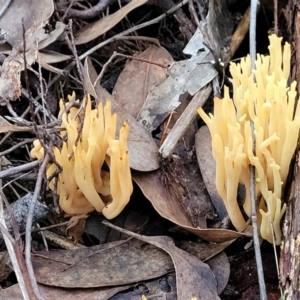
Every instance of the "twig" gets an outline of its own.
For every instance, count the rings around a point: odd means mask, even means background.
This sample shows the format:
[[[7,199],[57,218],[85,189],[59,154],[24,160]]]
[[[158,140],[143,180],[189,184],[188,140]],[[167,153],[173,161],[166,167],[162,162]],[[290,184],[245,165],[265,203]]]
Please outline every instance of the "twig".
[[[73,54],[75,59],[77,69],[79,77],[80,77],[81,85],[83,85],[83,70],[82,72],[83,68],[81,61],[79,59],[77,51],[75,44],[74,39],[72,28],[72,20],[70,20],[68,25],[67,28],[69,28],[70,38],[69,37],[67,32],[65,32],[64,36],[66,41],[69,48]]]
[[[256,184],[255,175],[255,166],[250,165],[250,190],[251,208],[252,212],[251,212],[253,232],[253,236],[255,255],[257,268],[258,280],[260,292],[260,300],[267,300],[267,296],[264,275],[259,238],[258,228],[257,221],[257,213],[255,191]],[[250,19],[250,48],[251,66],[253,71],[255,69],[256,47],[256,26],[257,10],[258,0],[251,0]],[[252,141],[252,150],[254,155],[256,155],[255,153],[256,137],[255,139],[254,126],[253,121],[250,121]]]
[[[274,32],[278,37],[278,0],[273,0],[274,2]]]
[[[4,155],[6,155],[15,150],[23,145],[30,143],[31,143],[35,140],[33,139],[25,139],[25,140],[17,144],[6,150],[2,152],[0,152],[0,157]]]
[[[256,49],[256,26],[257,14],[257,10],[258,0],[251,0],[250,15],[250,21],[249,36],[250,50],[251,66],[253,70],[255,69]]]
[[[194,2],[193,0],[189,0],[189,10],[192,17],[198,28],[200,25],[200,21],[197,14],[194,6]]]
[[[88,9],[84,10],[80,10],[69,8],[72,6],[71,5],[66,8],[65,8],[61,6],[57,6],[57,8],[60,12],[64,12],[63,20],[66,17],[71,18],[90,19],[96,17],[103,11],[104,11],[107,6],[117,1],[115,0],[99,0],[99,2],[94,6]]]
[[[25,260],[28,272],[30,276],[32,286],[35,293],[38,297],[39,299],[43,299],[43,298],[40,293],[36,280],[32,264],[31,257],[31,230],[33,219],[34,210],[37,199],[41,189],[42,183],[43,175],[45,172],[46,167],[49,161],[49,157],[47,153],[46,155],[41,166],[39,170],[34,192],[30,206],[28,212],[26,227],[25,242],[26,240],[25,249]]]
[[[3,179],[9,176],[10,176],[21,173],[22,172],[30,170],[34,168],[39,165],[41,161],[39,160],[31,162],[22,165],[7,169],[7,170],[0,171],[0,179]]]

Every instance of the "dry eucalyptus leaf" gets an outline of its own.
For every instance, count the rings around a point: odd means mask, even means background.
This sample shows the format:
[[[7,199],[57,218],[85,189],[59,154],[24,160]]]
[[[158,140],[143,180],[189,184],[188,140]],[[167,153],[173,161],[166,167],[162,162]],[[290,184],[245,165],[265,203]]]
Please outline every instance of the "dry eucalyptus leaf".
[[[112,28],[117,24],[133,10],[138,7],[146,3],[149,0],[133,0],[114,13],[103,18],[93,23],[89,24],[78,31],[75,35],[75,45],[83,44],[93,40],[98,37],[105,33]]]
[[[32,131],[32,128],[28,127],[25,127],[14,125],[10,123],[5,119],[1,116],[0,117],[0,133],[15,132],[25,132]],[[1,84],[1,80],[0,82]]]
[[[71,56],[63,54],[53,51],[46,50],[42,50],[38,52],[38,60],[37,58],[38,63],[40,63],[43,68],[49,71],[57,74],[64,75],[65,73],[65,71],[57,68],[51,65],[51,64],[60,62],[65,61],[71,59]]]
[[[76,299],[85,300],[108,300],[114,295],[119,292],[128,289],[133,285],[127,285],[116,287],[109,288],[77,289],[68,289],[52,287],[39,284],[39,288],[41,293],[45,300],[61,299],[66,300],[78,300]],[[0,290],[0,299],[4,299],[23,300],[22,294],[18,284],[16,284],[8,288]]]
[[[30,27],[36,27],[38,23],[43,24],[48,20],[54,11],[54,7],[53,0],[28,0],[24,1],[12,1],[5,12],[0,19],[0,29],[6,33],[6,41],[14,47],[18,47],[23,40],[23,24],[26,32]],[[0,7],[7,1],[5,0],[0,0]],[[42,33],[44,30],[39,31]]]
[[[151,46],[141,53],[134,57],[145,61],[143,61],[132,59],[125,67],[118,78],[112,94],[117,103],[130,114],[135,117],[137,116],[146,99],[151,88],[161,82],[167,76],[167,67],[173,62],[173,58],[164,47]]]
[[[94,88],[93,84],[97,78],[97,74],[89,58],[86,58],[84,66],[84,86],[88,93],[95,97],[97,103],[103,102],[104,104],[109,99],[111,100],[113,112],[118,114],[117,122],[118,120],[117,128],[120,128],[126,119],[129,123],[130,128],[128,140],[129,157],[130,161],[130,167],[135,170],[144,171],[151,171],[159,168],[158,159],[158,149],[150,133],[142,126],[128,113],[121,108],[107,91],[103,89],[98,82]]]
[[[211,135],[207,126],[202,126],[196,134],[195,139],[195,148],[198,162],[201,172],[204,183],[208,192],[220,219],[221,220],[228,216],[226,208],[222,199],[219,195],[217,191],[215,182],[216,180],[216,164],[212,154],[212,144],[211,146],[212,140]]]
[[[214,244],[202,243],[190,241],[180,241],[176,242],[176,246],[185,251],[195,256],[201,260],[205,260],[212,270],[216,278],[218,285],[217,291],[219,295],[224,290],[228,282],[230,274],[230,266],[227,255],[223,251],[226,247],[232,243],[232,241],[219,244]],[[210,259],[206,258],[210,257]]]
[[[158,277],[167,273],[173,268],[173,264],[170,258],[165,252],[150,245],[145,245],[133,240],[105,244],[82,249],[49,252],[45,251],[37,252],[37,255],[32,257],[32,261],[37,281],[42,284],[59,287],[72,288],[86,288],[115,286],[133,283]]]
[[[245,234],[231,230],[223,229],[205,229],[193,227],[191,222],[183,210],[181,205],[175,197],[169,193],[169,191],[164,182],[164,176],[161,170],[149,173],[145,173],[134,171],[132,173],[133,178],[142,191],[146,198],[150,201],[157,212],[163,217],[183,228],[199,236],[208,241],[220,243],[242,236],[252,236],[249,234]]]
[[[152,89],[149,94],[146,101],[138,115],[137,120],[142,124],[150,131],[154,130],[163,122],[166,117],[180,105],[180,96],[188,92],[192,96],[211,81],[218,73],[210,62],[212,60],[212,56],[209,52],[205,51],[196,56],[195,56],[187,60],[176,62],[172,64],[168,71],[168,77],[163,81]]]
[[[46,48],[49,45],[58,39],[60,35],[64,32],[66,25],[61,22],[56,22],[55,25],[55,29],[48,33],[43,32],[43,33],[39,35],[39,41],[38,46],[39,50]]]
[[[177,295],[178,299],[191,299],[193,298],[207,300],[219,299],[217,292],[217,283],[214,274],[208,266],[196,257],[182,250],[175,246],[173,239],[167,236],[145,236],[133,233],[126,230],[122,229],[123,232],[137,239],[153,245],[169,254],[174,264],[176,275]],[[111,226],[108,222],[104,222],[114,229],[117,226]]]
[[[49,64],[57,63],[62,62],[68,60],[72,58],[72,56],[68,55],[67,55],[53,51],[47,50],[41,50],[38,54],[38,59],[42,62]]]

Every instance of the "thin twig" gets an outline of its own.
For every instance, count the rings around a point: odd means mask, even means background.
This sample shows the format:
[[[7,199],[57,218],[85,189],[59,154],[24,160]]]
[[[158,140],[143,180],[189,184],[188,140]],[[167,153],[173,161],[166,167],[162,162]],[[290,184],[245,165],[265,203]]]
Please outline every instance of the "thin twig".
[[[260,292],[260,300],[267,300],[267,296],[264,275],[259,238],[258,228],[257,221],[257,213],[255,191],[256,186],[255,173],[255,166],[250,165],[250,190],[251,208],[252,212],[251,212],[253,232],[253,236],[255,255],[257,268],[258,280]],[[257,10],[258,0],[251,0],[250,17],[250,48],[251,66],[253,71],[255,69],[256,47],[256,28]],[[254,155],[256,155],[255,151],[256,139],[254,131],[254,125],[252,119],[250,122],[251,129],[252,143],[252,150]]]
[[[22,172],[30,170],[36,167],[40,164],[41,161],[39,160],[31,162],[22,165],[10,168],[6,170],[0,171],[0,179],[3,179],[9,176],[21,173]]]
[[[45,172],[46,168],[47,165],[49,161],[49,157],[47,153],[40,168],[38,174],[37,181],[35,187],[34,193],[32,197],[32,200],[29,207],[27,220],[26,227],[25,242],[26,240],[25,249],[25,260],[27,268],[29,274],[31,279],[31,283],[35,293],[38,297],[39,299],[43,299],[43,298],[40,293],[36,280],[32,264],[31,257],[31,231],[33,219],[34,210],[37,199],[41,189],[43,176]]]
[[[278,37],[278,0],[273,0],[274,2],[274,32]]]
[[[89,19],[97,17],[107,6],[117,1],[115,0],[99,0],[99,2],[94,6],[90,8],[85,10],[81,10],[73,9],[71,8],[72,4],[70,4],[67,8],[60,5],[57,6],[57,8],[60,12],[64,12],[63,20],[65,17],[72,18]]]
[[[33,139],[25,139],[25,140],[17,144],[6,150],[2,152],[0,152],[0,157],[4,155],[6,155],[10,153],[20,147],[26,144],[31,143],[35,140]]]

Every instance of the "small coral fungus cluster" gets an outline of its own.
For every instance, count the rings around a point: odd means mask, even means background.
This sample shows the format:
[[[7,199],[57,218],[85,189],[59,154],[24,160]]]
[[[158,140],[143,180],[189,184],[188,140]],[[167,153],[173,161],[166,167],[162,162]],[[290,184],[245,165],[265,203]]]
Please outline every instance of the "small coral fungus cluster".
[[[280,220],[286,208],[281,199],[282,191],[286,181],[292,157],[296,148],[300,124],[300,108],[296,99],[296,82],[288,83],[291,56],[290,45],[286,43],[282,52],[281,39],[274,35],[270,36],[269,56],[258,55],[255,64],[257,70],[251,70],[251,63],[249,55],[238,64],[231,63],[230,70],[232,77],[231,81],[233,85],[233,100],[229,97],[228,87],[224,92],[224,99],[214,99],[214,114],[206,115],[202,109],[197,109],[200,115],[208,126],[212,136],[212,149],[214,158],[216,162],[216,183],[217,189],[224,202],[230,218],[237,231],[242,231],[247,225],[237,201],[237,192],[238,184],[242,183],[246,188],[246,198],[243,209],[246,214],[250,217],[251,209],[249,195],[250,186],[249,169],[250,164],[254,166],[256,171],[256,196],[260,199],[258,208],[261,236],[270,242],[274,240],[276,244],[280,244],[281,238]],[[253,124],[255,139],[255,151],[252,150],[253,141],[250,131]]]
[[[60,113],[62,120],[61,127],[66,129],[61,134],[65,141],[62,146],[61,150],[56,147],[53,148],[54,155],[56,160],[62,169],[58,176],[57,187],[56,191],[59,196],[59,205],[64,212],[70,215],[84,214],[96,210],[103,213],[104,216],[109,219],[116,217],[123,209],[129,200],[133,189],[130,170],[127,144],[127,140],[129,132],[129,124],[125,122],[120,130],[119,139],[115,139],[117,116],[111,113],[111,102],[108,100],[105,106],[100,103],[96,109],[91,109],[91,102],[89,96],[82,101],[86,104],[82,112],[73,106],[68,113],[64,112],[64,107],[62,99],[60,103]],[[34,143],[34,147],[31,152],[32,158],[42,158],[44,155],[44,150],[37,139]],[[50,164],[47,169],[47,178],[50,178],[57,169],[56,164]],[[49,183],[49,187],[53,190],[55,189],[54,178]],[[73,101],[76,95],[69,96],[69,101]],[[109,171],[102,169],[105,162]]]

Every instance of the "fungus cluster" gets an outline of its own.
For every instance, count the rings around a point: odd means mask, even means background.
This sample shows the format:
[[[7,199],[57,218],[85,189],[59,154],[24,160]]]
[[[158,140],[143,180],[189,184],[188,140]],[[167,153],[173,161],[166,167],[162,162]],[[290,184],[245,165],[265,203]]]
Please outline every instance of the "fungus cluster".
[[[225,204],[229,216],[234,226],[238,231],[242,231],[247,225],[237,201],[237,190],[239,182],[246,187],[246,195],[243,209],[246,215],[250,216],[251,210],[249,192],[250,188],[249,165],[254,165],[256,172],[256,195],[259,199],[258,209],[259,213],[260,232],[262,237],[270,242],[274,242],[278,245],[281,241],[280,221],[287,206],[281,201],[282,191],[286,182],[292,157],[296,148],[300,124],[300,107],[296,98],[296,82],[288,83],[291,53],[290,45],[286,42],[282,52],[281,39],[271,34],[269,48],[270,56],[257,55],[255,63],[256,69],[252,71],[250,57],[243,58],[238,64],[230,63],[231,80],[233,87],[233,101],[229,95],[229,90],[225,87],[223,99],[214,98],[214,114],[207,115],[202,108],[197,109],[200,115],[209,128],[212,136],[212,149],[214,158],[216,162],[216,187]],[[250,131],[253,124],[255,139],[255,151],[252,150],[253,141]]]
[[[62,99],[60,103],[60,113],[62,120],[61,128],[65,128],[65,133],[61,133],[64,140],[61,150],[56,147],[53,147],[54,156],[58,164],[63,167],[58,176],[57,186],[56,191],[59,196],[59,205],[64,212],[70,215],[75,215],[89,213],[95,209],[109,219],[116,217],[123,209],[128,202],[133,190],[129,162],[129,158],[127,146],[127,140],[129,132],[129,127],[128,122],[124,122],[119,134],[119,139],[115,139],[117,116],[111,113],[111,102],[108,100],[105,106],[100,103],[96,109],[91,109],[91,103],[89,96],[82,101],[86,104],[83,112],[73,106],[69,113],[65,113]],[[37,139],[34,143],[34,147],[31,151],[32,158],[42,158],[44,155],[44,150]],[[50,178],[57,169],[57,167],[54,163],[49,165],[46,172],[47,178]],[[54,178],[49,183],[49,187],[53,190],[55,190]],[[68,97],[70,102],[75,99],[75,93]],[[106,164],[109,172],[103,169],[104,164]]]

